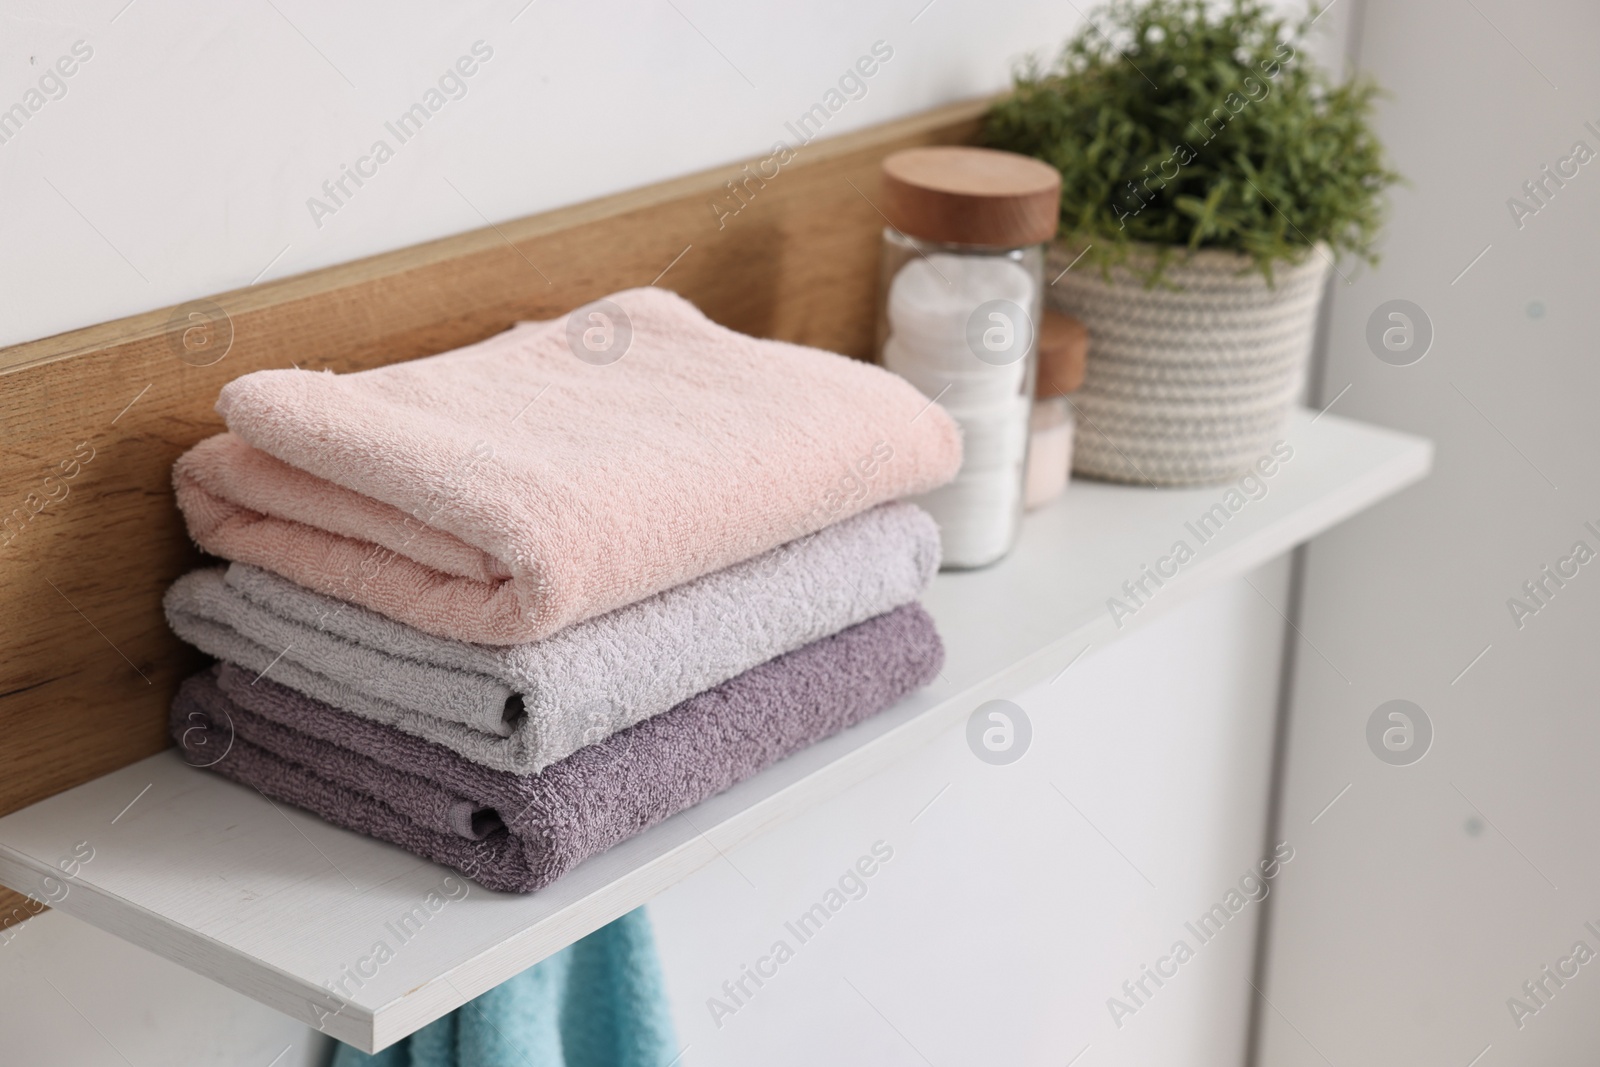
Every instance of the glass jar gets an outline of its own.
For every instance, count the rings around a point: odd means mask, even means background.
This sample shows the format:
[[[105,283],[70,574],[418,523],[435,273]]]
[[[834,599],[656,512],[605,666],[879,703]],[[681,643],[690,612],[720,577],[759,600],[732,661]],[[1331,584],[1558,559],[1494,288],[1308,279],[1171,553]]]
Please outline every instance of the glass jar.
[[[964,460],[954,481],[914,500],[931,513],[941,528],[945,568],[979,568],[1003,558],[1015,544],[1024,509],[1026,470],[1043,298],[1044,242],[1055,233],[1059,201],[1059,177],[1051,167],[1029,158],[987,149],[940,147],[908,150],[891,156],[884,163],[884,213],[892,225],[883,230],[878,325],[878,361],[942,406],[960,426]]]
[[[1037,355],[1036,323],[1041,319],[1043,247],[995,249],[922,241],[889,228],[884,230],[879,325],[879,363],[909,381],[953,416],[963,435],[963,463],[954,481],[916,499],[940,523],[945,567],[981,567],[1004,557],[1015,542],[1024,507],[1024,486]]]
[[[1066,489],[1070,475],[1072,446],[1075,429],[1075,415],[1066,396],[1049,396],[1034,400],[1030,424],[1030,442],[1025,480],[1025,508],[1030,511],[1052,502]]]

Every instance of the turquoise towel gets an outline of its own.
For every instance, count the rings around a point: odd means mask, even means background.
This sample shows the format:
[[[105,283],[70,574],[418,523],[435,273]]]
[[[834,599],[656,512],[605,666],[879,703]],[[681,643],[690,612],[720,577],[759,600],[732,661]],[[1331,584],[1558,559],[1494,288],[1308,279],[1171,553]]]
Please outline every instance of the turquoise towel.
[[[640,907],[379,1053],[370,1055],[341,1044],[331,1067],[668,1067],[678,1056],[661,969],[646,911]]]

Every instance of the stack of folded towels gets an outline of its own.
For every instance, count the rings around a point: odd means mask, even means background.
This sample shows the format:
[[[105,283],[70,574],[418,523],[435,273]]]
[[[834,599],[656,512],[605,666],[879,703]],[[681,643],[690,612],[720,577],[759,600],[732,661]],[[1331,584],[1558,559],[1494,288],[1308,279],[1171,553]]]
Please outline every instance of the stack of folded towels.
[[[576,357],[564,319],[522,324],[485,342],[434,357],[346,375],[290,370],[253,372],[225,386],[216,407],[230,430],[197,444],[174,467],[177,500],[196,543],[231,564],[188,573],[166,595],[167,618],[178,635],[223,662],[182,684],[170,727],[188,758],[268,795],[455,868],[491,889],[524,893],[546,885],[586,858],[889,706],[938,674],[943,647],[918,598],[939,566],[939,532],[927,514],[897,499],[946,484],[960,467],[960,436],[949,416],[891,373],[830,353],[727,331],[671,292],[642,288],[613,295],[633,333],[623,359],[603,366]]]

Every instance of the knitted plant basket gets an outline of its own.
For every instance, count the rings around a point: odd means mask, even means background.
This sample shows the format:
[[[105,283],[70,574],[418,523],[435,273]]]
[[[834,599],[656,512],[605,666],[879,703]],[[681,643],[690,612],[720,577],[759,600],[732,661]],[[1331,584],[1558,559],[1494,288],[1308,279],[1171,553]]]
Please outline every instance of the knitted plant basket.
[[[1126,264],[1112,268],[1110,279],[1085,263],[1063,273],[1082,247],[1058,243],[1050,248],[1046,277],[1061,277],[1046,289],[1049,306],[1082,320],[1089,333],[1087,372],[1082,387],[1072,398],[1078,417],[1073,454],[1073,473],[1100,479],[1146,485],[1187,486],[1224,483],[1244,475],[1280,439],[1304,380],[1320,300],[1331,257],[1320,247],[1299,263],[1276,264],[1271,287],[1249,258],[1214,249],[1175,258],[1155,287],[1147,287],[1139,271],[1153,261],[1154,248],[1136,247]]]

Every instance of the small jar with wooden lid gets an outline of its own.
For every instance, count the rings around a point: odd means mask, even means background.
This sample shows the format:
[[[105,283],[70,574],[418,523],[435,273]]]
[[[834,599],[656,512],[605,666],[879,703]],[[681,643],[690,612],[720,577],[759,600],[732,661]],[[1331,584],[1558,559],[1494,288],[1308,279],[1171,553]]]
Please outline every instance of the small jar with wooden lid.
[[[1057,232],[1060,175],[1047,164],[1016,154],[974,147],[941,146],[903,150],[884,159],[880,208],[889,224],[883,232],[878,339],[879,361],[945,408],[963,430],[964,461],[955,481],[918,499],[940,524],[945,568],[976,568],[998,561],[1013,548],[1021,522],[1042,309],[1044,246]]]

